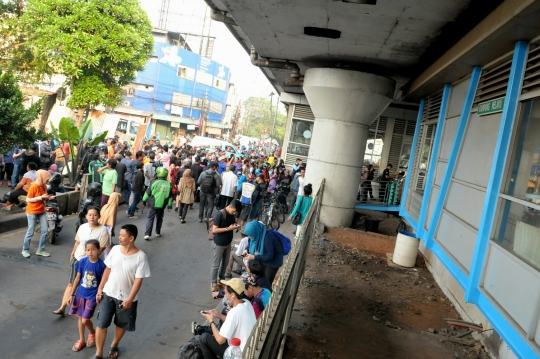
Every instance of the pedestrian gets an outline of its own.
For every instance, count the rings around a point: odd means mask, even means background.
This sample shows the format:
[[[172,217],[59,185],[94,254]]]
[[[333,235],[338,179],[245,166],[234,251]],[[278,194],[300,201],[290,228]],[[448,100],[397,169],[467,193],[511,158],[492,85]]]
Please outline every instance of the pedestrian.
[[[290,222],[298,213],[300,217],[297,225],[297,229],[295,231],[297,238],[300,234],[298,229],[304,222],[306,218],[310,208],[312,204],[313,198],[311,197],[312,191],[312,184],[308,184],[304,186],[304,195],[298,198],[296,202],[295,206],[293,210],[289,216],[288,219]]]
[[[117,180],[115,188],[115,192],[122,194],[123,194],[123,191],[125,183],[125,179],[127,170],[127,166],[123,163],[122,162],[123,158],[121,154],[116,154],[114,157],[117,163],[115,168],[114,168],[117,173]],[[121,202],[123,202],[122,199]]]
[[[97,306],[96,298],[99,285],[101,283],[106,266],[102,259],[98,258],[100,247],[99,241],[93,239],[86,242],[85,248],[86,256],[79,261],[76,267],[76,276],[74,281],[73,288],[68,303],[71,307],[69,314],[78,317],[79,340],[76,341],[72,348],[75,352],[79,351],[86,346],[91,347],[95,345],[95,331],[91,319]],[[85,330],[87,327],[89,331],[88,339],[85,343]]]
[[[191,175],[194,180],[197,181],[204,169],[201,165],[201,159],[198,155],[193,157],[195,162],[191,167],[191,171],[192,171]],[[197,189],[195,193],[195,197],[194,201],[199,200],[199,195]],[[193,203],[191,203],[189,208],[193,210]]]
[[[171,157],[168,151],[169,151],[168,145],[164,145],[162,149],[163,151],[161,155],[161,161],[163,165],[164,168],[169,169],[171,158]]]
[[[202,172],[198,179],[197,183],[200,187],[200,197],[199,218],[199,222],[203,222],[203,214],[205,217],[205,221],[212,216],[213,209],[215,197],[219,191],[221,187],[221,177],[216,171],[218,166],[216,162],[211,162],[208,170]]]
[[[14,149],[13,149],[2,155],[2,163],[3,169],[5,173],[7,182],[7,187],[12,187],[12,179],[14,164],[14,159],[13,157]],[[0,176],[0,186],[4,185],[3,184],[3,178],[4,178],[3,174],[1,175]]]
[[[116,328],[114,337],[107,358],[117,358],[119,354],[118,346],[126,331],[135,332],[136,321],[138,306],[138,293],[141,287],[143,279],[150,277],[150,270],[147,255],[134,244],[138,233],[137,227],[131,223],[121,227],[118,239],[119,245],[113,247],[105,261],[106,267],[102,281],[99,286],[96,298],[100,306],[98,316],[96,334],[96,352],[94,358],[101,359],[103,355],[103,350],[107,334],[107,329],[111,324],[113,317]]]
[[[249,220],[254,220],[258,219],[260,210],[262,206],[263,202],[264,195],[266,191],[267,187],[264,177],[264,175],[260,174],[256,178],[256,184],[253,191],[252,196],[252,202],[249,215]],[[244,192],[241,196],[244,197]]]
[[[115,191],[117,183],[117,179],[118,175],[115,169],[117,162],[115,159],[112,158],[107,160],[106,164],[97,171],[103,175],[103,185],[101,203],[101,209],[107,203],[111,194]]]
[[[256,221],[247,223],[244,229],[244,234],[250,237],[248,248],[243,254],[247,260],[254,260],[261,261],[266,268],[265,273],[271,285],[279,269],[283,264],[283,258],[284,254],[283,250],[283,246],[280,239],[270,231],[268,231],[263,223]]]
[[[46,186],[51,176],[46,170],[38,170],[36,173],[36,179],[30,186],[28,190],[26,202],[27,202],[26,212],[28,223],[28,229],[25,236],[22,251],[22,255],[26,258],[30,257],[29,248],[30,250],[30,243],[35,231],[36,222],[39,222],[40,226],[40,239],[36,255],[47,257],[51,255],[45,251],[46,236],[48,227],[45,208],[45,201],[56,197],[47,195],[47,188]]]
[[[131,183],[132,177],[136,170],[136,165],[134,168],[132,165],[134,162],[132,158],[132,154],[129,150],[125,152],[125,157],[121,159],[120,163],[126,166],[126,170],[124,180],[123,187],[122,187],[125,191],[125,198],[124,196],[125,203],[129,204],[129,200],[131,193]]]
[[[47,170],[49,168],[51,160],[52,151],[51,142],[51,138],[49,137],[39,144],[39,150],[40,164],[41,164],[40,168],[43,169]]]
[[[165,208],[166,206],[169,213],[172,209],[172,186],[166,179],[168,175],[168,170],[162,167],[160,167],[156,170],[157,180],[153,181],[144,194],[143,199],[143,204],[145,206],[147,201],[149,208],[144,239],[149,240],[151,236],[154,223],[154,219],[156,219],[156,236],[161,238],[161,230]]]
[[[234,174],[233,170],[234,166],[232,165],[227,166],[225,171],[222,175],[222,186],[220,196],[220,209],[224,208],[231,202],[234,197],[235,199],[235,193],[238,182],[238,177]]]
[[[15,204],[19,203],[18,196],[27,196],[28,191],[31,185],[36,179],[36,174],[37,166],[34,162],[30,162],[27,167],[27,171],[24,175],[22,179],[17,185],[14,190],[10,191],[8,199],[6,204],[0,203],[0,209],[6,211],[11,211]]]
[[[33,162],[37,165],[39,170],[41,167],[41,163],[39,155],[37,152],[38,148],[37,144],[33,143],[27,150],[22,152],[21,159],[20,174],[21,176],[25,174],[28,164],[28,163]]]
[[[232,232],[240,226],[236,222],[236,213],[242,209],[241,203],[237,200],[233,200],[226,208],[219,211],[215,214],[212,230],[214,234],[213,242],[214,254],[214,258],[211,270],[211,292],[218,291],[218,280],[225,279],[226,268],[227,268],[231,250],[231,243],[233,238],[234,232]]]
[[[15,145],[13,149],[12,155],[14,162],[13,172],[11,180],[12,190],[17,186],[19,179],[20,168],[22,160],[22,150],[20,149],[20,145]]]
[[[106,226],[109,233],[111,237],[115,237],[115,228],[118,209],[119,204],[122,198],[121,194],[116,192],[112,192],[110,196],[108,202],[101,209],[101,216],[99,221],[102,225]],[[104,254],[108,254],[108,251]]]
[[[153,181],[155,180],[156,176],[155,156],[155,152],[151,151],[150,151],[148,155],[148,162],[144,164],[143,170],[145,178],[145,188],[148,188],[152,182]]]
[[[88,208],[85,218],[88,222],[81,225],[77,231],[75,238],[75,242],[70,257],[70,272],[67,286],[64,293],[60,307],[52,312],[54,314],[63,316],[66,308],[68,304],[68,300],[72,292],[74,280],[75,280],[77,263],[86,256],[86,243],[93,239],[98,239],[100,246],[98,255],[111,248],[111,240],[107,228],[99,223],[100,216],[100,212],[99,208],[93,206]]]
[[[186,169],[184,172],[182,177],[179,182],[178,187],[178,201],[180,202],[179,217],[182,223],[186,223],[186,218],[188,206],[193,203],[194,199],[195,186],[195,182],[191,175],[191,169]]]
[[[128,218],[134,219],[138,218],[135,213],[137,206],[141,200],[144,190],[144,180],[143,167],[143,163],[139,161],[136,164],[136,172],[133,174],[131,182],[132,200],[129,207],[128,212]]]
[[[102,177],[103,175],[99,172],[98,171],[101,167],[105,166],[105,162],[103,160],[103,155],[97,152],[93,154],[91,160],[88,165],[88,172],[91,176],[91,182],[93,183],[95,182],[102,183]]]

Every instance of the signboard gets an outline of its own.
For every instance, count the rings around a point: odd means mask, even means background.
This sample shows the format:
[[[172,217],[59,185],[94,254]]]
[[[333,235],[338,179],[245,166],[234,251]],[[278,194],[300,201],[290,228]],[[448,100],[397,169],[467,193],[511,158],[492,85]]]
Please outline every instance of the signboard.
[[[180,123],[176,122],[171,122],[170,125],[170,127],[174,128],[178,128],[180,127]]]
[[[194,125],[187,125],[187,130],[195,130],[196,128],[196,126]]]
[[[477,110],[477,114],[481,116],[499,112],[502,112],[503,110],[504,105],[505,101],[505,97],[501,97],[503,98],[499,98],[484,102],[478,104]]]

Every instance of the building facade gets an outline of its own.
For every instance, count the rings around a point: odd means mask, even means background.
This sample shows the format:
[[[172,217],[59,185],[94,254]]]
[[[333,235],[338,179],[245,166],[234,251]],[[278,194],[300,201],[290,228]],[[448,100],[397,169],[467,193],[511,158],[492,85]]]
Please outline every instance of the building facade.
[[[174,137],[180,133],[205,135],[213,137],[220,137],[225,126],[221,123],[226,114],[230,72],[227,67],[212,60],[192,52],[185,48],[168,43],[170,36],[159,36],[155,33],[154,51],[144,70],[138,73],[134,81],[129,85],[125,87],[125,98],[121,108],[126,113],[125,108],[152,113],[152,119],[147,133],[158,133],[162,139]],[[205,133],[200,132],[204,125]]]

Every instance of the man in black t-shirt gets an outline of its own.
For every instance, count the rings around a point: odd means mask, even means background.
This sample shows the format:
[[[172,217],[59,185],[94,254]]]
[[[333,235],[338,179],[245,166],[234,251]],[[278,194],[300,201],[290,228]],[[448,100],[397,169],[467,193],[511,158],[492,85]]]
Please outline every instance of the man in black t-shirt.
[[[390,171],[393,167],[392,164],[387,164],[387,166],[384,170],[382,175],[382,179],[381,186],[379,193],[380,201],[384,201],[385,199],[387,183],[391,182],[392,181],[392,177],[390,175]]]
[[[258,219],[260,210],[262,206],[263,202],[263,198],[265,194],[267,189],[267,185],[263,175],[261,174],[256,177],[257,183],[254,190],[252,197],[252,203],[249,216],[249,219],[252,220]]]
[[[236,223],[235,213],[241,211],[242,207],[241,201],[233,200],[226,208],[217,212],[214,218],[214,224],[212,229],[214,234],[214,258],[211,271],[211,291],[213,292],[218,290],[218,280],[225,280],[225,274],[229,259],[231,250],[231,244],[235,230],[239,227]],[[218,269],[219,271],[219,279],[218,276]]]

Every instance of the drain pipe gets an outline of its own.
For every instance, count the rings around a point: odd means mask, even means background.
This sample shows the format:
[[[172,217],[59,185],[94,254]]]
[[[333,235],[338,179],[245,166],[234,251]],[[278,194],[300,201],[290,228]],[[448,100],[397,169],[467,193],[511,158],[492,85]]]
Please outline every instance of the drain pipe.
[[[283,85],[287,87],[302,87],[304,82],[304,78],[303,76],[299,78],[293,78],[287,79],[283,81]]]
[[[211,8],[211,19],[215,21],[224,23],[225,24],[235,26],[239,26],[233,18],[226,15],[228,13],[225,13],[213,8]]]
[[[284,61],[279,61],[260,59],[258,58],[258,54],[252,46],[251,51],[250,59],[251,57],[251,62],[254,66],[271,68],[284,69],[292,71],[290,77],[297,80],[301,77],[300,70],[299,66],[295,63],[287,61],[283,62]]]

